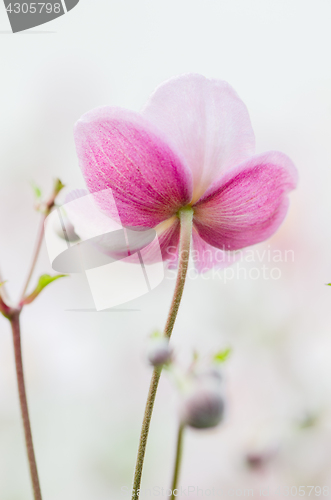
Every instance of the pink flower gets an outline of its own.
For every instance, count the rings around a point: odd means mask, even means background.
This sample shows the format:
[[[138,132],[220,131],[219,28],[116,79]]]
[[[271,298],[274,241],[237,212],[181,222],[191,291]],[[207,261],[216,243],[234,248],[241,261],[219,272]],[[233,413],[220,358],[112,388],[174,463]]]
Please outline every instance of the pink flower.
[[[77,123],[75,129],[75,140],[81,168],[90,193],[111,188],[122,224],[126,226],[155,228],[159,237],[163,258],[167,260],[178,246],[180,225],[177,213],[180,208],[190,205],[194,209],[193,230],[193,250],[198,257],[197,268],[201,271],[221,262],[220,254],[225,254],[224,250],[234,251],[260,242],[270,237],[282,223],[288,208],[288,192],[296,187],[297,173],[292,161],[284,154],[276,151],[255,155],[255,139],[246,107],[228,83],[217,80],[210,80],[195,74],[188,74],[170,80],[158,87],[140,114],[113,106],[99,108],[85,114]],[[111,210],[104,204],[103,212],[111,216]],[[224,257],[222,266],[227,265],[229,260]]]

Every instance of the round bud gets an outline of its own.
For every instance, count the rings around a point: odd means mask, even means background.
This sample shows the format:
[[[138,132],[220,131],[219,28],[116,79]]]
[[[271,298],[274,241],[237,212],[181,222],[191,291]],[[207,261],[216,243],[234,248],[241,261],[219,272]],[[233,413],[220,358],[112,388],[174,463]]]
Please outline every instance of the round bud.
[[[191,427],[198,429],[211,428],[217,426],[222,420],[224,412],[224,401],[220,391],[203,387],[200,387],[190,394],[184,401],[182,405],[181,415],[183,423]]]
[[[172,359],[172,350],[167,339],[163,339],[159,338],[161,339],[156,339],[151,341],[147,354],[147,358],[151,365],[155,366],[161,366],[170,363]]]

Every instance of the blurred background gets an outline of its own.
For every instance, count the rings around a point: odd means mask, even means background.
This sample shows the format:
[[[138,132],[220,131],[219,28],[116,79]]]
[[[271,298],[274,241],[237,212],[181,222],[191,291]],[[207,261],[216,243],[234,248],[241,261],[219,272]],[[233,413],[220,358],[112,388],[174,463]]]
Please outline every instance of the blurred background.
[[[48,196],[54,178],[59,176],[69,189],[84,186],[76,159],[72,132],[75,121],[90,108],[109,104],[139,110],[155,87],[169,77],[190,71],[228,81],[237,91],[249,109],[257,141],[257,151],[280,150],[292,157],[300,173],[300,185],[292,195],[288,218],[275,236],[256,250],[293,250],[295,259],[275,264],[281,271],[280,279],[225,279],[209,275],[188,281],[172,340],[179,361],[185,365],[196,348],[204,357],[221,348],[232,347],[232,354],[223,367],[228,409],[223,425],[209,432],[187,431],[180,485],[224,490],[217,498],[230,498],[251,487],[259,497],[259,488],[269,488],[269,498],[279,498],[277,487],[286,495],[286,486],[331,485],[331,288],[324,285],[331,281],[330,183],[331,179],[331,127],[330,2],[301,0],[170,0],[166,2],[141,0],[81,0],[76,8],[63,17],[28,32],[12,35],[4,7],[0,7],[0,41],[1,63],[0,98],[0,266],[12,297],[19,296],[31,258],[39,220],[30,183],[34,180]],[[108,500],[124,498],[120,488],[131,486],[142,416],[151,372],[143,357],[149,333],[164,325],[175,282],[168,276],[154,292],[122,306],[120,311],[99,313],[66,311],[85,299],[80,280],[74,277],[53,283],[22,315],[23,352],[34,439],[44,498],[48,500]],[[18,401],[11,336],[8,322],[0,317],[0,500],[32,500]],[[142,488],[169,487],[174,456],[178,397],[166,375],[161,381],[148,447]],[[44,246],[33,283],[41,273],[52,272]],[[244,268],[274,266],[266,257],[263,262],[243,263]],[[141,497],[151,498],[147,490]]]

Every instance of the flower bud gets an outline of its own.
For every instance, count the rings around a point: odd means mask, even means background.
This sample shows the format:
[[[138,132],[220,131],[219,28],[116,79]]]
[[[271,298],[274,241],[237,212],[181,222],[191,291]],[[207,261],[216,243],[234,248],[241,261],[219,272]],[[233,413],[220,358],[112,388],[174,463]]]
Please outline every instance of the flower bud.
[[[223,418],[224,410],[224,401],[220,391],[213,389],[201,386],[190,394],[184,401],[182,406],[181,415],[183,423],[191,427],[199,429],[216,427]]]
[[[170,363],[172,359],[172,355],[173,351],[169,345],[168,339],[160,338],[156,339],[153,339],[150,344],[147,354],[147,358],[151,365],[156,366],[161,366]]]

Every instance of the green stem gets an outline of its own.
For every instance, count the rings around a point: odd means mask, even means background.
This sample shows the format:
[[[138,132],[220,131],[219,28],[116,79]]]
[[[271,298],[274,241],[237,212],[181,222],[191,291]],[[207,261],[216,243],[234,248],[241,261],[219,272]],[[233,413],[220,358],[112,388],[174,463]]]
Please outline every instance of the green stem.
[[[183,437],[184,429],[185,427],[183,423],[180,423],[178,431],[177,441],[176,456],[174,471],[173,476],[172,487],[171,489],[172,493],[171,500],[175,500],[175,499],[177,495],[175,495],[175,491],[177,487],[180,470],[182,456],[183,442]]]
[[[179,308],[184,288],[188,268],[193,219],[193,209],[190,207],[185,207],[179,211],[180,225],[180,233],[179,256],[178,271],[174,293],[164,332],[164,336],[170,339],[172,333]],[[153,372],[145,409],[140,438],[137,458],[134,477],[132,500],[138,500],[144,461],[148,436],[152,414],[162,368],[155,368]]]
[[[26,392],[25,387],[23,367],[22,361],[21,340],[19,316],[20,311],[16,311],[10,319],[11,327],[12,327],[15,361],[17,380],[20,404],[24,430],[26,446],[34,495],[34,500],[42,500],[41,492],[37,468],[33,444],[31,428],[29,416]]]

